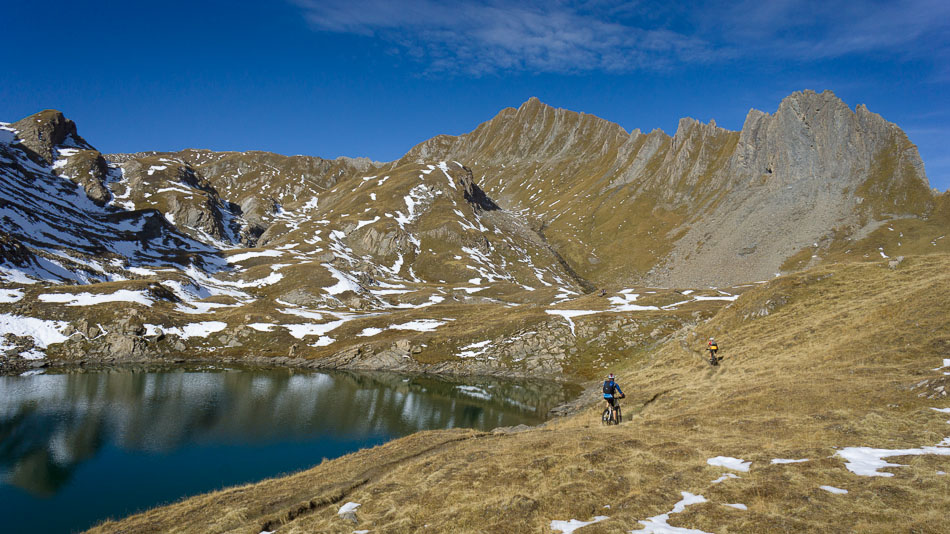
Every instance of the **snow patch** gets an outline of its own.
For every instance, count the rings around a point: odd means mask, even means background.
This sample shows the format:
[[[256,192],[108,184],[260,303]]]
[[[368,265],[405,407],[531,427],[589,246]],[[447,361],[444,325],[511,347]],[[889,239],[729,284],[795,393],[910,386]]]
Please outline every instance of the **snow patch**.
[[[261,257],[278,257],[284,254],[281,250],[264,250],[262,251],[252,251],[236,254],[228,257],[226,261],[230,264],[239,263],[252,258]]]
[[[799,463],[808,462],[810,459],[772,459],[770,464],[786,464]]]
[[[902,464],[888,463],[885,458],[900,456],[931,455],[937,455],[950,456],[950,437],[935,446],[927,446],[919,448],[905,449],[882,449],[867,447],[847,447],[835,453],[846,461],[845,467],[850,471],[860,476],[875,476],[892,477],[893,473],[878,471],[886,467],[902,467]]]
[[[356,335],[362,337],[367,337],[374,336],[383,332],[384,330],[380,328],[368,327],[369,328],[364,328],[361,332]]]
[[[143,291],[119,290],[114,293],[108,294],[97,294],[89,293],[71,294],[67,293],[43,294],[38,296],[38,300],[43,302],[60,303],[69,306],[87,306],[113,302],[131,302],[147,306],[151,306],[153,302]]]
[[[658,515],[645,520],[640,520],[639,523],[645,527],[640,530],[630,532],[630,534],[710,534],[704,531],[679,527],[675,527],[668,524],[670,515],[683,512],[687,506],[707,502],[707,499],[701,495],[697,495],[687,492],[681,492],[682,498],[669,513]]]
[[[416,320],[405,323],[389,326],[389,329],[412,330],[422,332],[432,332],[438,327],[446,324],[446,322],[432,319],[424,319],[420,320]]]
[[[12,349],[14,345],[5,341],[5,335],[10,334],[21,337],[32,337],[35,347],[45,350],[50,345],[64,342],[69,338],[62,333],[68,326],[67,321],[54,321],[8,314],[0,314],[0,351]]]
[[[571,318],[581,316],[593,314],[597,313],[597,311],[587,310],[546,310],[546,313],[552,315],[560,315],[566,320],[570,328],[571,334],[575,336],[575,325]]]
[[[848,490],[826,485],[820,486],[820,490],[821,489],[834,494],[847,494]]]
[[[738,471],[744,472],[748,472],[752,461],[745,461],[737,458],[721,456],[715,457],[707,460],[707,464],[714,466],[719,466]]]
[[[163,330],[165,334],[172,335],[176,335],[183,339],[188,339],[194,337],[199,337],[203,338],[213,333],[219,332],[223,330],[227,327],[227,323],[219,321],[207,321],[205,322],[193,323],[180,327],[165,327],[161,325],[146,324],[142,325],[146,328],[146,335],[156,335]]]
[[[568,521],[556,520],[552,520],[550,525],[551,531],[558,531],[564,534],[570,534],[582,527],[609,519],[609,516],[596,516],[590,521],[586,521],[586,522],[574,519]]]
[[[338,515],[343,515],[354,511],[362,505],[354,502],[346,502],[338,511]]]
[[[13,303],[18,301],[23,298],[24,294],[21,290],[15,289],[0,289],[0,303]]]

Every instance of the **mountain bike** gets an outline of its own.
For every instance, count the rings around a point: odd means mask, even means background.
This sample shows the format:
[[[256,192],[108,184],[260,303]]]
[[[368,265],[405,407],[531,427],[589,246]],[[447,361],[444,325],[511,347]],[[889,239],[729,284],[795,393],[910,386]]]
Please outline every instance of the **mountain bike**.
[[[719,365],[720,357],[717,357],[716,353],[717,351],[710,350],[710,357],[708,361],[709,361],[710,365],[715,366]]]
[[[605,408],[602,414],[602,425],[619,424],[622,420],[622,412],[619,403],[617,403],[616,408],[611,407],[609,408]],[[616,422],[614,422],[613,417],[613,412],[616,411]]]

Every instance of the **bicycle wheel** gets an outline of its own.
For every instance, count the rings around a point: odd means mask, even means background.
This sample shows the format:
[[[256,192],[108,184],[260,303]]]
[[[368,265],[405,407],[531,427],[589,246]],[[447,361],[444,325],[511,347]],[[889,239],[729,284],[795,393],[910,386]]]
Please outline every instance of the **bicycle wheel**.
[[[616,409],[616,420],[615,424],[619,425],[622,421],[622,412],[620,407],[618,406]]]
[[[605,408],[602,414],[602,424],[605,425],[609,425],[610,423],[610,413],[609,409]]]

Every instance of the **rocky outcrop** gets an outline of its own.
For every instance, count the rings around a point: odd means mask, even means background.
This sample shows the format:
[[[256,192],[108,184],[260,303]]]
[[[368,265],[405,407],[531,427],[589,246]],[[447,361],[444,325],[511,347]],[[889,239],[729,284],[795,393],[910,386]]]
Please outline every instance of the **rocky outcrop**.
[[[61,146],[82,149],[93,149],[83,138],[78,135],[76,125],[73,121],[66,118],[61,112],[54,110],[45,110],[13,123],[13,126],[17,131],[17,136],[25,147],[49,165],[55,160],[54,147]]]
[[[99,206],[104,206],[110,201],[112,196],[110,191],[106,186],[107,177],[110,170],[107,162],[97,150],[79,150],[78,152],[68,157],[64,165],[55,169],[56,173],[71,180],[82,188],[90,199]]]

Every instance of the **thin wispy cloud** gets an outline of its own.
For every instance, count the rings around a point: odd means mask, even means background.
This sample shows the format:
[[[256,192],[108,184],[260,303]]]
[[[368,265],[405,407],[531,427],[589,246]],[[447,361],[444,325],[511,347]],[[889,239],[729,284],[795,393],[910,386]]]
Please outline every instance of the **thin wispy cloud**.
[[[439,0],[293,0],[315,30],[369,36],[391,44],[399,52],[419,62],[427,72],[460,72],[472,74],[512,71],[557,72],[660,70],[690,64],[708,64],[749,57],[813,61],[853,54],[884,53],[911,56],[950,49],[950,3],[945,0],[909,0],[858,2],[835,0],[757,0],[700,2],[687,9],[659,1],[619,2],[606,0],[512,2],[497,0],[461,0],[449,3]]]
[[[716,54],[714,47],[700,38],[662,27],[636,26],[610,20],[610,6],[602,6],[552,2],[525,2],[513,3],[466,0],[448,3],[435,0],[412,0],[401,2],[378,0],[355,1],[339,0],[296,0],[313,28],[317,30],[373,36],[397,45],[400,50],[426,64],[429,71],[458,71],[478,74],[497,71],[522,70],[544,72],[566,72],[591,70],[624,71],[642,68],[661,68],[668,65],[710,57]]]

